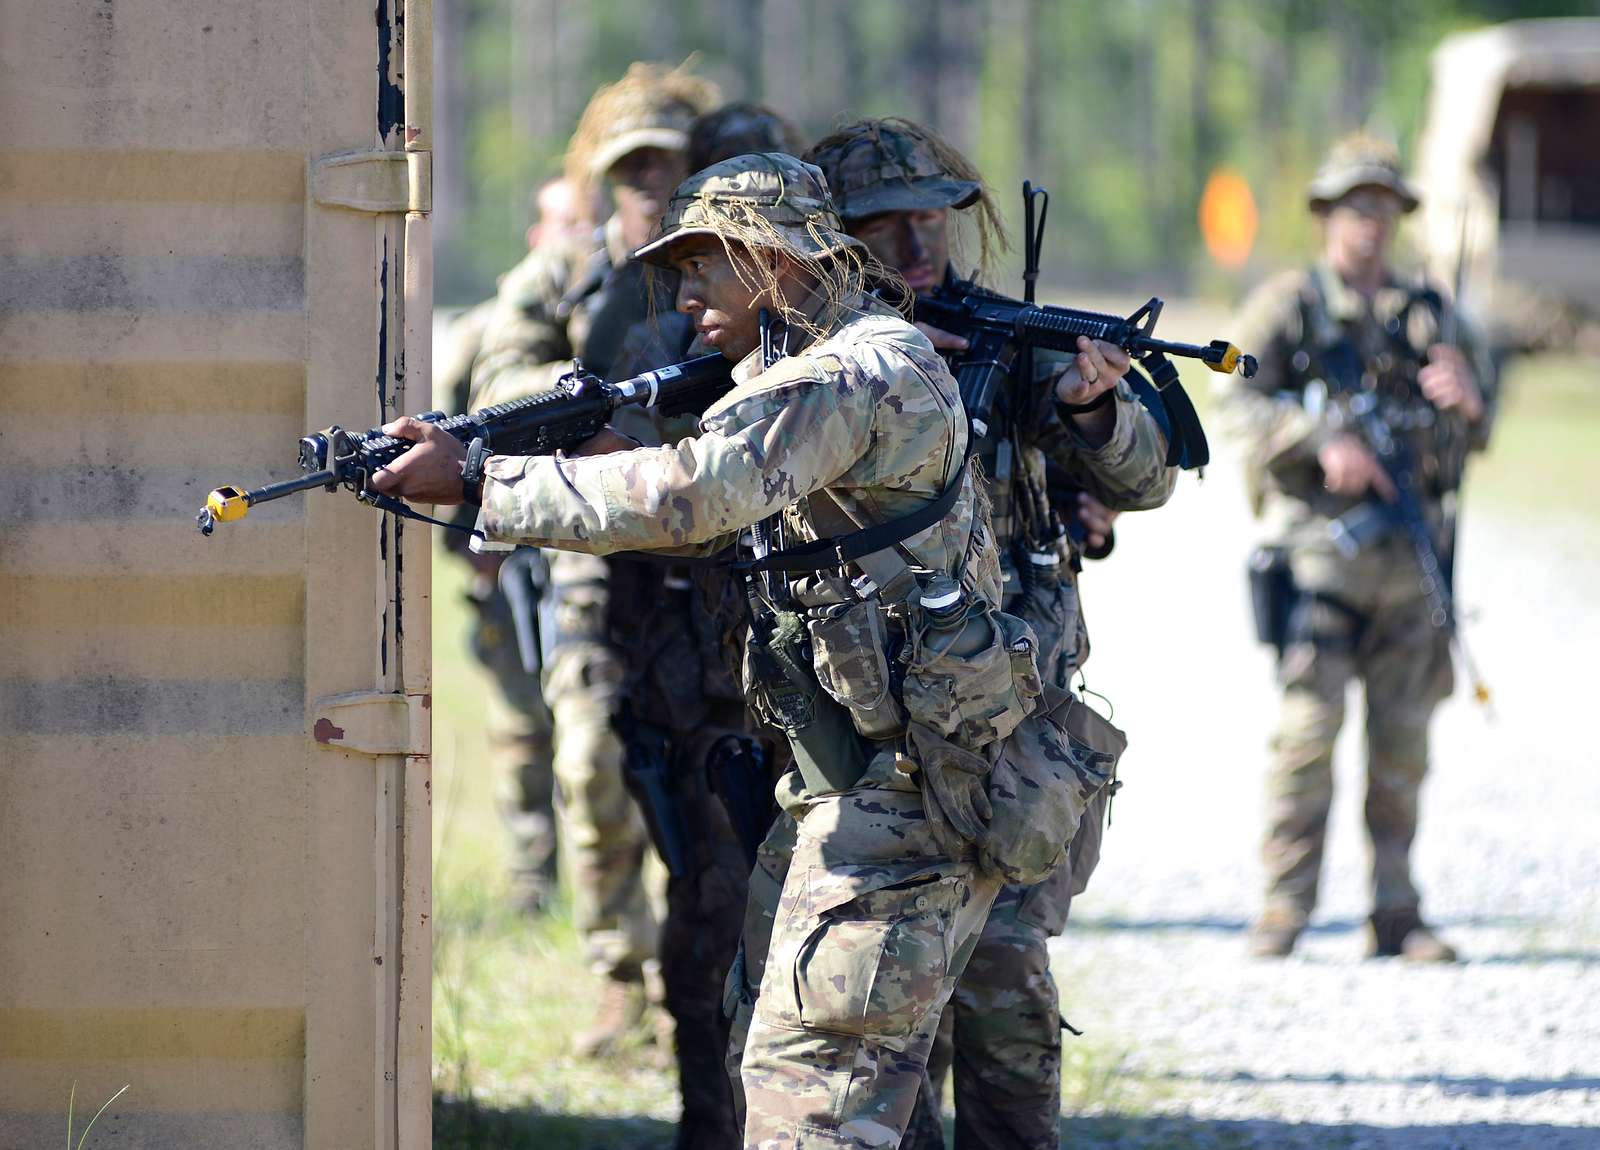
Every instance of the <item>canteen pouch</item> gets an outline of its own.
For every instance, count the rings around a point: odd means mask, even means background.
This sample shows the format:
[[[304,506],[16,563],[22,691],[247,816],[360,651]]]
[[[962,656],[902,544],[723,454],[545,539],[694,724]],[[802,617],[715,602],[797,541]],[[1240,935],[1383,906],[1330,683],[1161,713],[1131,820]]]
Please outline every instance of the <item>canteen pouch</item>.
[[[1037,660],[1037,639],[1024,621],[979,601],[973,601],[959,633],[935,632],[914,610],[912,617],[918,621],[903,682],[902,696],[908,720],[967,750],[976,750],[1008,736],[1036,708],[1042,687]]]
[[[1003,745],[987,778],[991,815],[979,855],[980,865],[1012,884],[1031,885],[1048,877],[1068,856],[1070,844],[1085,814],[1114,779],[1116,766],[1126,746],[1126,735],[1071,693],[1050,691],[1051,703],[1025,718]]]
[[[821,608],[808,620],[813,666],[822,689],[848,712],[858,734],[871,739],[886,739],[905,730],[905,713],[892,695],[883,610],[875,598]]]

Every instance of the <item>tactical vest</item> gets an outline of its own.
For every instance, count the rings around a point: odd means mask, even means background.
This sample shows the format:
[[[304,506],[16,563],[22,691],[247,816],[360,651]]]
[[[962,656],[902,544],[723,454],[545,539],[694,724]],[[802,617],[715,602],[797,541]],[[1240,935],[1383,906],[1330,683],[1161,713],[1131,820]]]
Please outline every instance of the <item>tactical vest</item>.
[[[1400,310],[1382,322],[1376,338],[1363,347],[1356,337],[1371,331],[1352,333],[1349,326],[1330,315],[1321,268],[1310,268],[1298,297],[1302,339],[1291,355],[1289,380],[1301,403],[1315,416],[1337,411],[1340,398],[1361,391],[1375,393],[1381,414],[1393,434],[1405,438],[1416,462],[1421,486],[1418,493],[1427,503],[1436,503],[1460,487],[1469,444],[1463,422],[1435,408],[1422,393],[1416,377],[1426,358],[1416,343],[1431,340],[1440,329],[1444,305],[1439,292],[1423,284],[1410,289]]]

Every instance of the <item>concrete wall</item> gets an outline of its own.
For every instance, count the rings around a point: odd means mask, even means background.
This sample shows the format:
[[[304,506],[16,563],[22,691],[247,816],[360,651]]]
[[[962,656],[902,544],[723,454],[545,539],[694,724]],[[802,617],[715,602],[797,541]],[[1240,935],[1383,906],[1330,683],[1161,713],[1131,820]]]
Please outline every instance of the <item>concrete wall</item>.
[[[308,190],[315,159],[332,152],[402,147],[394,105],[401,80],[401,22],[390,5],[329,0],[6,0],[0,13],[0,399],[0,1147],[56,1144],[74,1081],[80,1123],[126,1082],[91,1141],[107,1146],[350,1147],[427,1143],[427,543],[342,495],[285,499],[203,540],[192,524],[209,488],[291,477],[298,435],[333,422],[361,426],[427,402],[427,342],[407,348],[407,331],[426,330],[427,293],[406,295],[403,215],[319,205]]]

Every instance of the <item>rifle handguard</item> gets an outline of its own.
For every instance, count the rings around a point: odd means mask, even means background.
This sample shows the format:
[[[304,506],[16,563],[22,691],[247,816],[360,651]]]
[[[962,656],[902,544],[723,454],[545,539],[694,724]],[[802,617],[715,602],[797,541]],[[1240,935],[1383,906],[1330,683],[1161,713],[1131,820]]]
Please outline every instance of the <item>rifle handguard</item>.
[[[435,424],[466,445],[481,444],[473,471],[481,485],[481,457],[491,454],[525,455],[548,454],[581,442],[599,431],[618,407],[632,404],[654,407],[667,416],[704,410],[731,386],[730,363],[719,354],[713,353],[612,383],[577,373],[564,377],[553,391],[459,415],[433,411],[415,418]],[[379,427],[357,434],[336,426],[301,437],[298,448],[301,477],[246,491],[229,485],[213,491],[195,521],[202,534],[210,536],[216,523],[241,520],[254,505],[318,487],[334,490],[343,484],[372,505],[395,511],[367,485],[371,476],[416,445],[412,441],[385,435]],[[465,483],[474,475],[463,473]]]

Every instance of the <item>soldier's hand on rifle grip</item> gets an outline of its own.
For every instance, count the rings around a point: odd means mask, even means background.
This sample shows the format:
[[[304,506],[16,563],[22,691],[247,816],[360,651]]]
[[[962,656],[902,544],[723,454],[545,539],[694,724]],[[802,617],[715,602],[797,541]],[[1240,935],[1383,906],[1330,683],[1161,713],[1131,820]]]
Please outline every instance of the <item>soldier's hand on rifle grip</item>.
[[[1322,446],[1318,453],[1318,462],[1324,474],[1324,489],[1332,493],[1352,497],[1364,495],[1371,488],[1386,502],[1394,502],[1398,494],[1393,482],[1376,457],[1362,441],[1350,434],[1338,436]]]
[[[1477,423],[1483,416],[1483,400],[1474,373],[1466,356],[1457,348],[1448,344],[1438,343],[1428,349],[1428,360],[1418,373],[1418,383],[1425,397],[1438,409],[1458,411],[1469,423]]]
[[[379,492],[414,502],[456,506],[463,501],[462,466],[466,458],[466,448],[458,439],[434,425],[408,417],[403,417],[383,426],[384,434],[418,443],[393,462],[373,475],[370,485]]]
[[[1114,523],[1120,513],[1107,507],[1085,491],[1077,494],[1076,517],[1083,527],[1088,551],[1097,551],[1104,547],[1112,532]]]
[[[918,322],[914,325],[929,339],[935,349],[940,350],[966,350],[969,346],[969,342],[966,338],[924,322]]]

